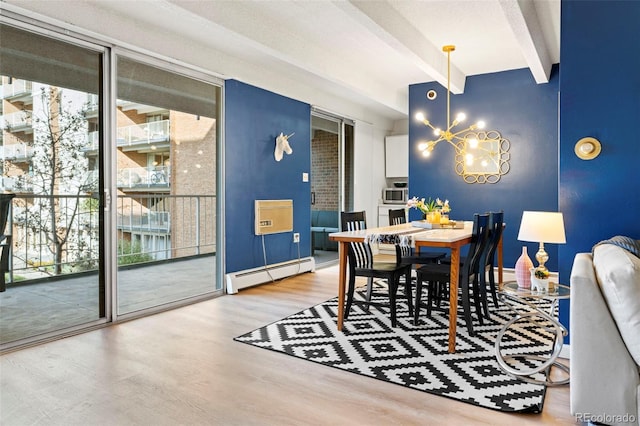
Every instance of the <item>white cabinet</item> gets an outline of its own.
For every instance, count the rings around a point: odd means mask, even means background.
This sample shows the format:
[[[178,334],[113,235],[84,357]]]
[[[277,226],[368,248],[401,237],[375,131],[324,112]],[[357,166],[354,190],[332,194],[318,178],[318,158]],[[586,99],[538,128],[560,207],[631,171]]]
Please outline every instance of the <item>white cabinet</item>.
[[[408,135],[396,135],[394,136],[387,136],[385,139],[385,174],[387,178],[408,178],[408,170],[409,146]]]

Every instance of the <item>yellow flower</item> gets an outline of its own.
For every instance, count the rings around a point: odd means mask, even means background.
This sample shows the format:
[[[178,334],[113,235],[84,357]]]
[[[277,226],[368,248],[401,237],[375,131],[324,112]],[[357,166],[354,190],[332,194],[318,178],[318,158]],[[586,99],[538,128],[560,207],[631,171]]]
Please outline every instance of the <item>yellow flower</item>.
[[[423,213],[427,213],[439,209],[444,213],[450,212],[450,208],[448,199],[443,202],[439,197],[434,200],[430,197],[425,203],[425,198],[419,199],[416,197],[412,197],[414,198],[409,199],[406,205],[407,208],[415,208],[419,210]]]

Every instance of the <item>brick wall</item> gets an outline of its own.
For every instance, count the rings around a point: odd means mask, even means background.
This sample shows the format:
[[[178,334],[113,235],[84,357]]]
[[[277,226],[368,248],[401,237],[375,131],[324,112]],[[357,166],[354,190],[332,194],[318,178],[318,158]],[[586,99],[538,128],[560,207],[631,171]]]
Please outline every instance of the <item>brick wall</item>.
[[[216,195],[216,119],[174,111],[170,112],[171,154],[171,168],[170,185],[172,195]],[[216,232],[216,201],[201,199],[198,215],[200,223],[171,220],[171,233],[172,247],[182,247],[194,245],[197,227],[201,244],[215,244]],[[172,218],[180,218],[182,214],[181,209],[187,207],[192,210],[196,209],[195,198],[190,198],[191,205],[185,205],[184,200],[177,200],[171,208],[172,212]],[[174,250],[174,257],[196,254],[194,249]],[[215,246],[207,246],[201,253],[215,251]]]
[[[331,210],[335,211],[339,210],[338,204],[339,194],[339,152],[338,135],[321,130],[315,130],[312,137],[312,173],[311,190],[315,195],[315,203],[312,207],[312,210]]]

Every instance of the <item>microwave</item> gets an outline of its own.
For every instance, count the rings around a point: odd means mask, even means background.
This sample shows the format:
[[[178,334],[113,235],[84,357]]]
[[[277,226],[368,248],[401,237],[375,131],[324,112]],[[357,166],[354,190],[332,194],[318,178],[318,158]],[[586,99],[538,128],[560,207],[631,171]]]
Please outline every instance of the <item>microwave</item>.
[[[382,200],[384,204],[406,204],[408,200],[408,188],[384,188],[382,195]]]

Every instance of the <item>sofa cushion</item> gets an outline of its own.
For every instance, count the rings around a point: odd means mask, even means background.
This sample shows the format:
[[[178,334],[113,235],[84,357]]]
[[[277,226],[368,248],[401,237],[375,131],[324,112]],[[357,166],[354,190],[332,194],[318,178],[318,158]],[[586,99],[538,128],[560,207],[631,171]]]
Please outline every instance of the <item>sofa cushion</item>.
[[[327,228],[338,229],[338,211],[320,211],[319,213],[317,226],[322,226]]]
[[[618,246],[611,244],[601,244],[594,247],[593,252],[593,262],[600,288],[627,348],[636,363],[640,366],[640,259],[628,251]]]

